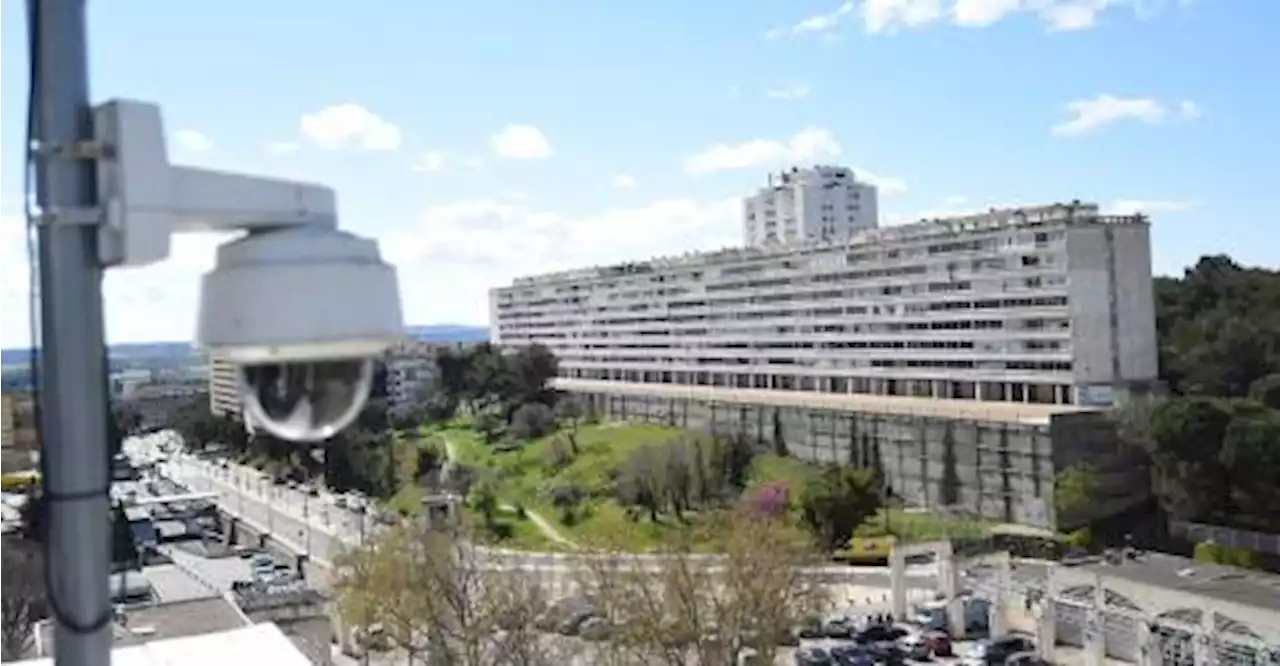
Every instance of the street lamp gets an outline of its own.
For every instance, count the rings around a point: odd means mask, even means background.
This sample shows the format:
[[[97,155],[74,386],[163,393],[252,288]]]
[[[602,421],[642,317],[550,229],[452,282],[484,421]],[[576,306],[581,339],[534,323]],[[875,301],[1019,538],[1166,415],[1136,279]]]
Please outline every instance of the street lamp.
[[[55,625],[57,665],[109,664],[112,639],[110,577],[108,404],[102,294],[102,274],[110,266],[141,266],[167,259],[171,234],[185,230],[248,232],[219,248],[215,269],[203,277],[197,343],[238,366],[240,394],[254,421],[284,440],[322,441],[352,422],[369,396],[373,361],[404,333],[395,270],[381,261],[376,243],[337,230],[335,193],[321,186],[170,165],[159,106],[121,101],[90,108],[84,0],[28,0],[30,77],[28,159],[34,169],[36,209],[28,217],[37,239],[39,314],[39,372],[35,374],[48,526],[47,594]]]

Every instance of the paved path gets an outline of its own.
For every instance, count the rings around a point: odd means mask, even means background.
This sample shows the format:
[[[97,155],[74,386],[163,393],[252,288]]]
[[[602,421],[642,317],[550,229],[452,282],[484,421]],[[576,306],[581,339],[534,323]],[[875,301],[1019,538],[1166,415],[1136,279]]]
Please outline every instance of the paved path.
[[[545,537],[554,542],[562,545],[571,550],[579,550],[580,546],[562,533],[549,521],[539,514],[526,508],[525,515],[542,533]],[[441,476],[443,480],[448,480],[456,463],[456,446],[453,440],[444,433],[440,433],[440,437],[444,441],[446,457]],[[500,508],[505,511],[514,512],[518,509],[513,504],[503,503]]]

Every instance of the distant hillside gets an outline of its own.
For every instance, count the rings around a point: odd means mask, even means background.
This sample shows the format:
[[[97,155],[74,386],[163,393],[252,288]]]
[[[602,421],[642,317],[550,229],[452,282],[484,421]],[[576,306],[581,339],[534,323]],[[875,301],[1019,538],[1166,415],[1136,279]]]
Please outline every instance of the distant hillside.
[[[110,346],[110,355],[113,360],[126,361],[146,359],[151,360],[182,360],[197,354],[190,343],[180,342],[158,342],[154,343],[127,343]],[[407,327],[408,335],[419,340],[433,342],[480,342],[488,339],[488,328],[481,326],[451,325],[427,325]],[[5,349],[0,352],[0,361],[4,366],[27,365],[30,361],[30,350],[20,349]]]

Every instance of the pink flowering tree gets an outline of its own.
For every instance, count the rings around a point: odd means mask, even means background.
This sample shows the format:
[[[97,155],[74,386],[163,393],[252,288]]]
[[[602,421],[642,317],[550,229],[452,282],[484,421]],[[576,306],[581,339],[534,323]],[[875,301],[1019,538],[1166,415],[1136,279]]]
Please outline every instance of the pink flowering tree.
[[[748,501],[751,512],[757,516],[768,517],[778,517],[785,513],[789,503],[788,488],[783,485],[774,483],[763,486],[752,493]]]

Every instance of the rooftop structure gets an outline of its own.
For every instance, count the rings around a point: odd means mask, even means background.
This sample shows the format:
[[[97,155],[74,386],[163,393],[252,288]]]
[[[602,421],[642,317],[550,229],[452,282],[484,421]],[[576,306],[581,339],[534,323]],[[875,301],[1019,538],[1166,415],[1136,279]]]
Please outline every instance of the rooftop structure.
[[[848,168],[832,166],[816,166],[812,168],[794,168],[769,177],[768,185],[743,200],[743,229],[745,246],[790,245],[820,240],[843,241],[864,230],[877,228],[878,222],[878,204],[876,187],[856,180],[854,172]]]

